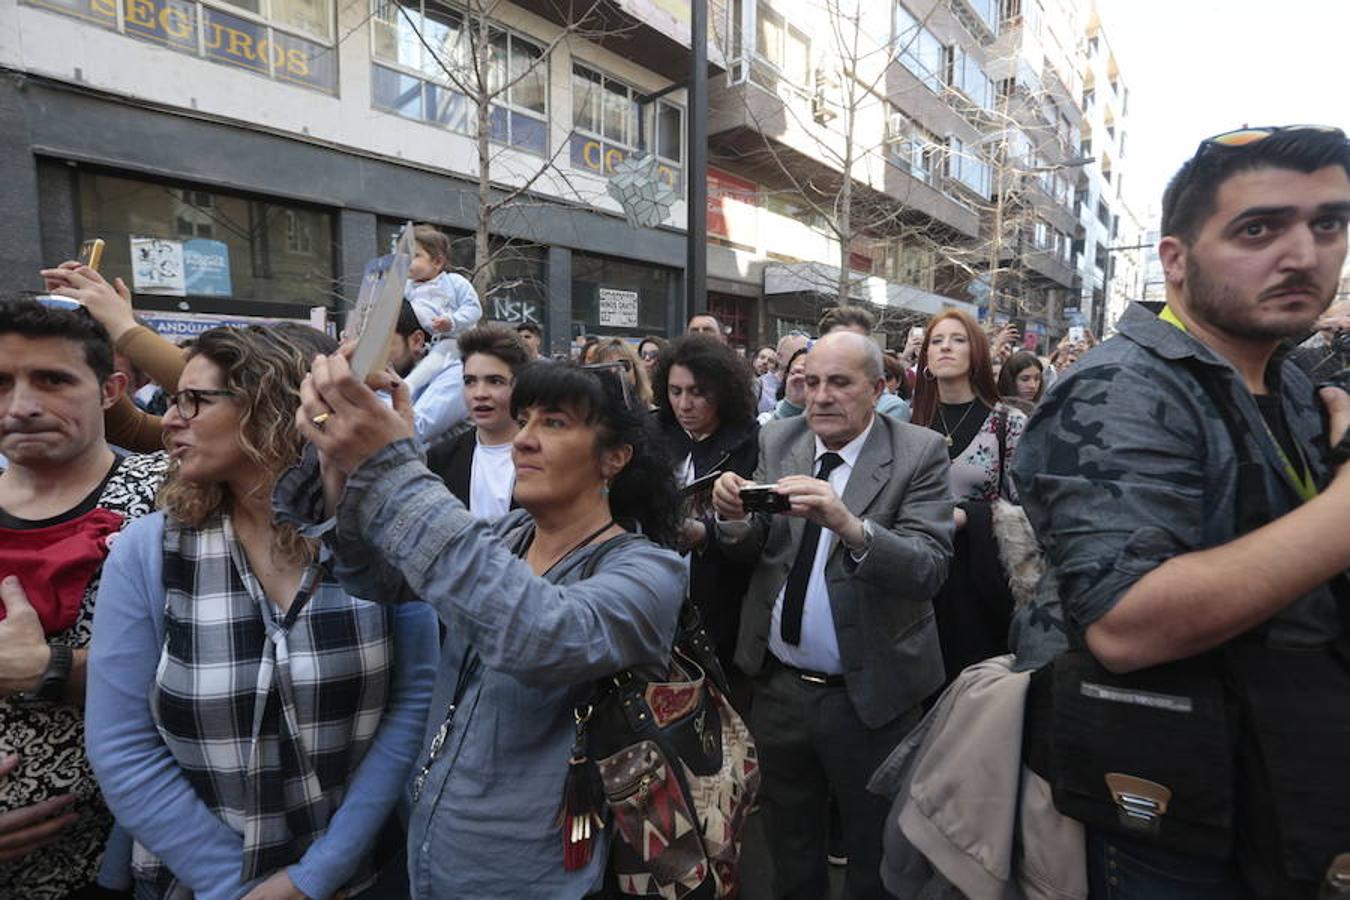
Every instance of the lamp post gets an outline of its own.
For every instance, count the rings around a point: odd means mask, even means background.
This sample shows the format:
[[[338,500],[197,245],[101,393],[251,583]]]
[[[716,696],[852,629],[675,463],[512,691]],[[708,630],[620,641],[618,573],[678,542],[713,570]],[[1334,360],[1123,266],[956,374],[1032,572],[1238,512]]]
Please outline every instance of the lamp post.
[[[687,158],[688,162],[687,205],[686,312],[688,316],[707,311],[706,277],[707,273],[707,181],[706,177],[708,144],[707,108],[708,104],[707,15],[707,0],[691,0],[691,54],[688,97]]]

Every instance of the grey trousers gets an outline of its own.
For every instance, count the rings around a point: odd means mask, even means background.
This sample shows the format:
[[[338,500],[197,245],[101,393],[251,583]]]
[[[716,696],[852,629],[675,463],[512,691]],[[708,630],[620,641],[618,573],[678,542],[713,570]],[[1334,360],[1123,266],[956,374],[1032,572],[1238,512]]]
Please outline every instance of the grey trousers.
[[[832,794],[838,801],[848,859],[844,896],[856,900],[888,897],[880,878],[883,824],[891,803],[865,790],[872,773],[920,719],[918,707],[879,729],[869,729],[858,718],[844,686],[826,686],[807,682],[769,657],[764,671],[754,680],[750,727],[757,745],[762,776],[760,803],[774,869],[773,895],[782,900],[819,900],[829,896],[826,855],[829,823],[828,800]]]

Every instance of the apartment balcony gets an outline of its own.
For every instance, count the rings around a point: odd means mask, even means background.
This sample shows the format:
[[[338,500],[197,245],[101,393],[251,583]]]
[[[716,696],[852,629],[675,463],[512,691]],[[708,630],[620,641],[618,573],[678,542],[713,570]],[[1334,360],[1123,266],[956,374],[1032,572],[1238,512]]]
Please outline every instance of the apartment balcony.
[[[690,35],[689,8],[687,4],[652,4],[635,0],[601,0],[587,11],[587,39],[672,81],[683,81],[690,73]],[[577,15],[577,7],[548,0],[512,0],[513,4],[565,28]],[[711,70],[720,73],[725,71],[725,59],[711,38],[708,42],[708,58]],[[719,0],[708,3],[708,22],[713,23],[725,16],[725,4]],[[655,9],[674,9],[678,7],[682,12],[654,14]]]
[[[974,315],[977,309],[972,303],[884,279],[878,276],[853,273],[850,285],[850,300],[871,305],[879,310],[889,310],[934,315],[950,308],[956,308]],[[764,294],[766,298],[785,295],[806,295],[817,294],[832,298],[837,296],[839,271],[837,267],[822,263],[789,263],[771,262],[764,267]]]
[[[1034,248],[1024,249],[1023,256],[1023,262],[1028,269],[1059,286],[1068,287],[1075,287],[1078,283],[1078,276],[1069,263],[1055,256],[1047,250]]]
[[[710,91],[709,118],[709,141],[712,157],[723,159],[739,175],[772,185],[785,182],[784,170],[790,171],[800,184],[809,181],[822,190],[836,189],[843,176],[834,161],[839,158],[841,136],[814,121],[810,97],[798,88],[780,81],[773,90],[753,78],[739,85],[717,85]],[[979,213],[945,193],[942,176],[919,177],[894,162],[875,158],[869,160],[870,182],[853,179],[859,201],[873,199],[894,203],[899,209],[896,222],[910,220],[921,228],[927,218],[957,234],[975,238],[979,232]],[[859,140],[858,148],[870,148],[872,140]]]

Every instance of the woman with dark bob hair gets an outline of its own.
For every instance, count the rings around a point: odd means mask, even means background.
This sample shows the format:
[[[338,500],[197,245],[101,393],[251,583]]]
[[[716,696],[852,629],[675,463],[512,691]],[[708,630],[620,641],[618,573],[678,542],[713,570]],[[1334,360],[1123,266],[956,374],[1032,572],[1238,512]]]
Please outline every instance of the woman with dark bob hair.
[[[365,896],[378,878],[403,880],[397,839],[376,847],[414,764],[429,702],[436,655],[434,617],[423,608],[385,608],[347,592],[318,560],[318,544],[292,525],[273,521],[271,494],[278,476],[299,459],[303,445],[293,415],[311,355],[334,347],[332,339],[303,325],[294,329],[228,328],[209,329],[191,344],[163,421],[171,469],[158,499],[161,512],[136,521],[118,538],[105,565],[96,611],[87,694],[86,722],[89,756],[111,810],[137,843],[132,859],[137,897],[262,898]]]
[[[580,898],[601,889],[613,827],[594,831],[592,855],[565,853],[559,815],[576,727],[573,710],[589,697],[595,681],[629,669],[657,679],[666,673],[687,581],[674,545],[680,504],[669,464],[616,364],[530,363],[518,372],[510,405],[521,427],[513,441],[516,510],[491,524],[475,518],[425,466],[414,438],[406,386],[385,375],[371,380],[392,394],[392,408],[353,376],[343,355],[317,358],[296,421],[318,452],[282,480],[275,497],[282,515],[315,524],[335,512],[336,526],[328,535],[339,577],[354,592],[392,602],[420,599],[434,608],[447,629],[424,746],[412,780],[408,849],[411,894],[420,898]]]
[[[675,340],[662,355],[653,380],[658,419],[675,467],[676,480],[683,485],[714,472],[733,471],[745,478],[752,478],[758,461],[758,427],[751,369],[742,358],[722,342],[705,334],[689,334]],[[713,535],[713,510],[693,497],[682,528],[682,546],[690,551],[690,597],[699,609],[726,672],[733,676],[732,660],[739,624],[741,603],[753,566],[726,558]]]

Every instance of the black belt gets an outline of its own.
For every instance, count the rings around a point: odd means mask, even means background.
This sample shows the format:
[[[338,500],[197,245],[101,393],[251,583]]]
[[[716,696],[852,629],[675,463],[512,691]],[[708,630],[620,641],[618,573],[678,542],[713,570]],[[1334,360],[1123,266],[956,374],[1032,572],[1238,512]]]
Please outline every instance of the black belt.
[[[840,687],[845,686],[846,682],[845,676],[841,674],[831,674],[798,668],[787,664],[773,654],[768,652],[767,660],[778,667],[802,681],[814,685],[822,687]]]

